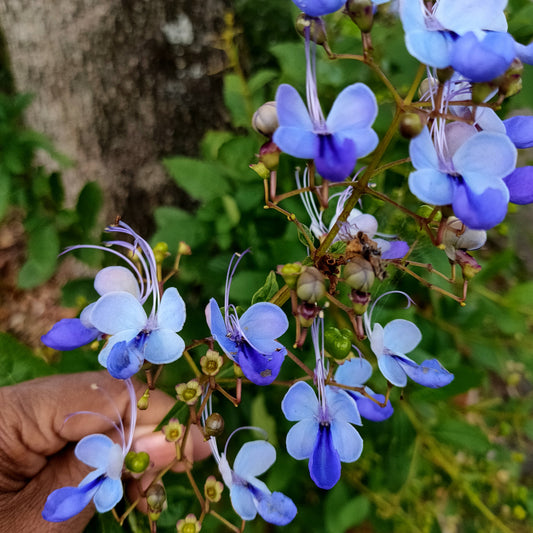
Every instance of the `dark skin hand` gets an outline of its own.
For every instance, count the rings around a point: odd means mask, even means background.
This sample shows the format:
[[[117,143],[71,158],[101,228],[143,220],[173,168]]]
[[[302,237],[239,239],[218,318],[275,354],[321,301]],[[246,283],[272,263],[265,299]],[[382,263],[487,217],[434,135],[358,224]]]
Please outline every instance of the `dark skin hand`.
[[[53,490],[67,486],[76,486],[92,470],[74,456],[74,445],[84,436],[95,433],[105,433],[113,440],[120,443],[120,436],[103,417],[85,414],[76,415],[65,421],[68,415],[80,411],[91,411],[105,415],[117,422],[117,417],[113,401],[126,427],[126,439],[129,433],[130,404],[128,392],[123,382],[103,371],[45,377],[0,389],[0,532],[73,533],[82,532],[96,510],[92,502],[80,513],[66,522],[52,523],[46,521],[40,516],[47,497]],[[133,446],[133,451],[146,451],[150,455],[152,477],[175,458],[175,444],[166,442],[161,432],[154,434],[153,430],[175,402],[161,391],[151,391],[149,407],[146,411],[139,411]],[[186,445],[185,455],[191,462],[209,456],[209,449],[199,430],[195,426]],[[138,399],[145,390],[145,385],[134,382]]]

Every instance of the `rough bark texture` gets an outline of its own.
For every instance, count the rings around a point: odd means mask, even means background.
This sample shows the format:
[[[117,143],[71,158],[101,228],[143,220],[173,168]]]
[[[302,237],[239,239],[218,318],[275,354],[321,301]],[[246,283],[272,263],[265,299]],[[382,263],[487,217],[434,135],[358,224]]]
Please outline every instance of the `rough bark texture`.
[[[26,116],[29,126],[49,136],[58,150],[74,160],[76,166],[63,172],[68,198],[71,203],[85,182],[96,179],[102,187],[106,196],[105,215],[108,221],[118,213],[141,231],[151,230],[149,216],[155,205],[183,204],[186,200],[164,173],[159,161],[166,154],[194,154],[204,130],[222,125],[223,120],[220,73],[223,67],[223,53],[213,47],[221,28],[225,0],[205,0],[198,2],[183,0],[0,0],[0,22],[5,36],[17,91],[35,93],[35,99]]]

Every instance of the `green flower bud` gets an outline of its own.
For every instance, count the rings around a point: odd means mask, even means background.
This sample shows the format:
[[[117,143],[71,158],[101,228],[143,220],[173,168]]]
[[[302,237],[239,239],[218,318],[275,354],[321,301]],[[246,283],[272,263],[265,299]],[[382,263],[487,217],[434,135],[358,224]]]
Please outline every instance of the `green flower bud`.
[[[373,23],[373,15],[374,7],[371,0],[347,0],[345,7],[345,11],[362,32],[367,33],[371,30]]]
[[[363,292],[369,292],[375,280],[375,276],[373,268],[369,261],[365,260],[362,256],[356,255],[344,267],[343,274],[345,283],[349,285],[353,289]]]
[[[271,171],[276,170],[279,164],[279,159],[281,151],[275,143],[271,141],[267,141],[260,149],[259,156],[260,163],[261,161],[267,169]]]
[[[352,334],[350,330],[346,329],[340,330],[334,327],[329,327],[325,330],[324,337],[325,350],[332,356],[337,359],[344,359],[350,352],[352,344]]]
[[[219,437],[222,433],[224,429],[224,420],[222,416],[218,413],[213,413],[207,417],[204,427],[204,432],[207,437]]]
[[[322,19],[308,16],[302,12],[297,18],[295,23],[296,31],[305,38],[306,34],[306,31],[309,31],[310,39],[312,41],[319,45],[323,45],[327,40],[326,28]]]
[[[147,452],[137,452],[129,451],[126,456],[124,462],[125,467],[131,472],[136,473],[142,473],[149,466],[150,462],[150,458]]]
[[[255,112],[252,118],[252,126],[255,131],[265,136],[270,138],[278,127],[278,121],[275,101],[269,101],[259,107]]]
[[[277,273],[280,274],[287,285],[291,289],[296,289],[297,281],[300,275],[303,271],[302,263],[296,262],[298,263],[290,263],[283,265],[278,265],[277,269]]]
[[[297,284],[297,295],[300,299],[311,303],[315,303],[320,299],[324,297],[326,293],[324,278],[321,272],[316,267],[307,266],[298,279]]]
[[[407,139],[411,139],[419,135],[424,127],[424,122],[419,114],[411,112],[407,112],[402,114],[399,124],[399,131],[402,136]]]
[[[159,242],[154,246],[153,250],[155,259],[157,264],[161,264],[165,258],[169,255],[170,255],[168,251],[168,244],[165,242]]]

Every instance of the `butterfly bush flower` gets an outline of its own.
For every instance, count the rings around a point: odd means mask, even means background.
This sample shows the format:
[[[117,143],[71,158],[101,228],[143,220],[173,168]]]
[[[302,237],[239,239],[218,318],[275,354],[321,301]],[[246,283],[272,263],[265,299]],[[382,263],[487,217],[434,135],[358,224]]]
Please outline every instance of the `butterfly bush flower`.
[[[424,386],[431,388],[439,388],[449,384],[455,376],[444,368],[437,359],[424,360],[420,365],[404,354],[412,351],[419,343],[422,337],[420,330],[414,323],[403,319],[396,319],[390,322],[384,327],[375,322],[373,329],[371,325],[371,314],[365,313],[364,318],[365,329],[371,345],[371,349],[377,357],[379,369],[385,378],[392,384],[399,387],[404,387],[407,383],[407,377]]]
[[[516,57],[527,63],[533,63],[533,45],[525,46],[515,42],[511,35],[507,34],[507,23],[504,12],[508,0],[469,0],[465,2],[454,0],[438,0],[430,6],[422,0],[400,0],[400,15],[405,32],[405,41],[409,53],[422,62],[430,66],[442,69],[450,66],[470,80],[476,82],[490,81],[504,73]]]
[[[236,256],[232,258],[226,279],[224,313],[223,317],[217,302],[213,297],[206,308],[206,319],[212,335],[229,358],[240,366],[245,377],[257,385],[267,385],[273,382],[278,375],[285,356],[288,351],[275,339],[284,334],[288,327],[288,321],[284,312],[276,305],[266,302],[255,303],[239,317],[234,306],[229,304],[229,295],[232,277],[243,254],[231,266]]]
[[[347,386],[358,387],[364,387],[365,393],[381,403],[385,402],[385,396],[374,392],[371,388],[363,385],[372,376],[372,367],[370,363],[361,357],[357,357],[346,361],[341,365],[337,369],[334,377],[336,382]],[[388,399],[384,407],[382,407],[360,392],[346,390],[345,392],[355,400],[359,412],[362,417],[372,421],[382,421],[389,418],[393,413],[393,408]]]
[[[52,522],[62,522],[71,518],[83,510],[93,500],[97,511],[103,513],[111,510],[121,499],[123,495],[123,489],[121,478],[124,460],[131,447],[136,420],[136,403],[135,393],[131,382],[128,378],[125,382],[130,396],[131,425],[127,442],[125,435],[125,431],[122,421],[118,425],[110,421],[120,435],[122,444],[117,444],[104,434],[90,434],[79,441],[75,448],[75,454],[78,459],[94,469],[80,483],[77,487],[63,487],[52,492],[48,497],[42,512],[43,519]]]
[[[361,418],[355,401],[343,391],[331,386],[325,386],[325,371],[323,359],[323,347],[319,346],[319,326],[316,320],[312,326],[312,334],[317,364],[315,372],[318,391],[318,397],[310,385],[302,381],[295,383],[286,394],[282,402],[282,412],[288,420],[298,422],[288,432],[286,442],[288,453],[297,460],[309,459],[308,465],[311,478],[319,488],[330,489],[339,481],[341,473],[341,462],[354,462],[360,457],[363,447],[363,440],[352,424],[361,425]]]
[[[326,120],[323,114],[317,94],[315,46],[312,55],[309,34],[306,34],[306,80],[307,108],[295,88],[287,84],[281,84],[276,93],[276,104],[279,126],[272,137],[275,144],[283,151],[295,157],[306,159],[313,159],[318,173],[325,179],[338,182],[344,180],[354,169],[357,159],[367,155],[374,150],[378,142],[377,134],[371,127],[377,115],[377,104],[375,96],[365,84],[357,83],[346,87],[337,97]]]

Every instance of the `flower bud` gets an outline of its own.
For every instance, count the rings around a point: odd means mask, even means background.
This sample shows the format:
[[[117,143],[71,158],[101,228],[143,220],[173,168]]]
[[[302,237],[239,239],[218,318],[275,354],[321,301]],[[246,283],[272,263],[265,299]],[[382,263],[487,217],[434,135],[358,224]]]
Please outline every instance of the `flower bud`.
[[[269,179],[270,177],[270,170],[261,162],[254,164],[250,164],[249,167],[250,168],[262,179]]]
[[[510,97],[519,92],[522,88],[522,81],[523,63],[517,58],[515,58],[508,69],[498,80],[499,92],[506,97]]]
[[[126,454],[124,462],[124,466],[131,472],[136,473],[140,473],[144,472],[150,463],[150,458],[148,453],[144,452],[135,452],[131,451]]]
[[[297,284],[297,295],[300,299],[310,303],[315,303],[320,299],[324,297],[326,293],[324,278],[321,272],[316,267],[307,266],[298,279]]]
[[[319,45],[323,45],[327,40],[326,28],[322,19],[314,17],[310,17],[302,12],[297,18],[295,24],[296,30],[301,36],[306,37],[306,32],[309,31],[310,40]]]
[[[244,375],[241,368],[238,364],[234,362],[233,364],[233,368],[234,374],[236,378],[243,378],[244,376]]]
[[[184,241],[180,241],[178,247],[178,254],[181,255],[192,255],[192,251],[190,246],[186,243]]]
[[[215,503],[220,501],[224,486],[222,482],[218,480],[213,476],[211,474],[206,480],[204,487],[204,493],[208,501]]]
[[[443,83],[447,81],[451,78],[455,71],[452,67],[445,67],[447,68],[437,69],[437,78],[440,83]]]
[[[462,250],[456,250],[455,261],[459,264],[464,278],[469,280],[473,278],[482,268],[473,257],[469,255],[466,251]]]
[[[150,519],[154,521],[158,519],[160,514],[166,506],[166,502],[167,498],[165,489],[161,483],[157,483],[152,485],[147,489],[146,494],[146,498]]]
[[[450,216],[446,221],[445,227],[441,237],[441,241],[444,246],[445,252],[450,260],[455,261],[457,250],[474,250],[479,248],[485,244],[487,236],[485,230],[473,230],[466,227],[456,216]]]
[[[297,284],[298,279],[303,270],[302,264],[298,262],[296,263],[290,263],[283,265],[278,265],[277,269],[277,273],[280,274],[287,285],[291,289],[295,289]]]
[[[490,82],[479,82],[472,84],[472,101],[477,104],[480,104],[486,101],[494,91],[496,87],[494,83]]]
[[[321,308],[313,303],[302,302],[298,305],[297,310],[297,314],[301,327],[307,328],[311,326],[315,318],[319,313]]]
[[[424,123],[421,117],[418,113],[408,112],[402,114],[399,124],[399,131],[402,136],[407,139],[411,139],[419,135],[424,127]]]
[[[374,271],[372,265],[360,255],[355,255],[344,267],[343,274],[345,283],[353,289],[363,292],[368,292],[374,283],[375,277]]]
[[[435,91],[438,85],[438,79],[432,78],[427,78],[423,79],[419,86],[418,91],[419,98],[424,100],[428,98],[429,93]]]
[[[168,251],[168,244],[164,242],[160,242],[155,245],[153,249],[154,255],[155,260],[157,264],[161,264],[165,258],[169,256],[170,255]]]
[[[137,408],[140,410],[145,410],[147,409],[149,405],[149,401],[150,389],[147,389],[137,402]]]
[[[368,307],[371,297],[370,293],[362,292],[353,289],[350,294],[349,297],[352,303],[352,309],[356,315],[363,315],[366,311]]]
[[[372,0],[347,0],[345,7],[345,11],[362,32],[367,33],[371,30],[373,23],[374,6]]]
[[[255,112],[252,118],[252,126],[255,131],[265,136],[270,138],[278,127],[279,126],[277,117],[276,102],[274,101],[269,101],[259,107]]]
[[[334,327],[329,327],[325,330],[324,337],[325,350],[336,359],[344,359],[350,352],[352,344],[352,332],[348,329],[344,329],[340,330]]]
[[[207,437],[219,437],[222,433],[224,429],[224,420],[221,414],[215,412],[208,416],[205,422],[204,428],[204,432]]]
[[[270,171],[276,170],[279,164],[279,159],[281,151],[277,145],[273,141],[269,141],[261,146],[259,154],[259,161],[264,164],[266,168]]]

